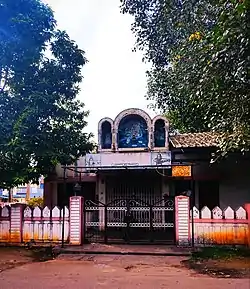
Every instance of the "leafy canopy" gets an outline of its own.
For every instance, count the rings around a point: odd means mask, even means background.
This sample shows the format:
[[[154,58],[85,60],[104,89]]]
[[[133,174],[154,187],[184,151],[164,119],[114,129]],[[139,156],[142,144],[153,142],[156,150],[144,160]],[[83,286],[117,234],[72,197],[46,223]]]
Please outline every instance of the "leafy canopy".
[[[83,132],[88,112],[84,111],[84,104],[76,98],[79,91],[79,84],[82,80],[82,68],[86,62],[84,52],[69,37],[66,32],[57,29],[56,24],[52,10],[40,0],[0,0],[0,7],[0,148],[0,187],[7,188],[29,181],[37,181],[40,175],[46,175],[52,172],[57,163],[68,164],[72,163],[81,155],[92,149],[91,135]]]
[[[250,108],[249,79],[249,29],[248,24],[249,6],[250,0],[192,0],[188,1],[178,0],[122,0],[121,8],[123,13],[128,13],[134,16],[134,21],[132,29],[137,38],[135,49],[144,50],[145,54],[144,60],[152,62],[152,69],[148,73],[148,89],[147,98],[152,101],[154,106],[162,110],[170,119],[173,126],[181,132],[217,131],[221,133],[220,146],[220,155],[225,155],[230,151],[248,151],[250,144],[250,120],[249,116]]]

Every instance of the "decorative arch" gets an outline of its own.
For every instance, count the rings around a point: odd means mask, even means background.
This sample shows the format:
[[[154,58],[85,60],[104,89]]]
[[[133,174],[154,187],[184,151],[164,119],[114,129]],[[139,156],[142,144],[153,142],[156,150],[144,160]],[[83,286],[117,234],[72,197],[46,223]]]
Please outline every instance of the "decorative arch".
[[[131,149],[146,148],[151,147],[150,142],[151,144],[151,136],[152,122],[150,117],[144,110],[133,108],[124,110],[118,114],[114,121],[114,129],[115,131],[117,148],[126,149]]]
[[[135,108],[130,108],[122,111],[117,115],[114,121],[114,128],[117,129],[120,121],[121,121],[122,118],[128,115],[135,114],[139,115],[143,118],[144,118],[146,122],[148,127],[151,127],[152,122],[150,117],[146,112],[141,109]]]
[[[164,117],[159,115],[155,117],[154,117],[152,121],[153,125],[153,144],[154,148],[168,148],[168,137],[169,125],[169,121]]]
[[[112,148],[112,140],[113,124],[113,120],[110,118],[106,118],[108,117],[101,119],[98,124],[98,138],[99,150],[111,150]]]

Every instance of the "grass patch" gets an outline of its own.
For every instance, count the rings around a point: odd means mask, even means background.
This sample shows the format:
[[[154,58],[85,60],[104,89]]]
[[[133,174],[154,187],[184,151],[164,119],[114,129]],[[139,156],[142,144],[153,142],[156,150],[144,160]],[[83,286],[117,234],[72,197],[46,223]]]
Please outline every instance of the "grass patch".
[[[183,261],[183,265],[199,273],[208,275],[213,277],[226,278],[250,278],[250,250],[246,248],[239,248],[217,247],[207,247],[202,249],[198,252],[194,252],[189,260]]]
[[[222,259],[241,258],[246,258],[250,257],[250,250],[246,248],[238,248],[220,247],[206,247],[201,250],[197,252],[193,252],[191,259],[196,260],[206,260],[211,259],[215,260]]]

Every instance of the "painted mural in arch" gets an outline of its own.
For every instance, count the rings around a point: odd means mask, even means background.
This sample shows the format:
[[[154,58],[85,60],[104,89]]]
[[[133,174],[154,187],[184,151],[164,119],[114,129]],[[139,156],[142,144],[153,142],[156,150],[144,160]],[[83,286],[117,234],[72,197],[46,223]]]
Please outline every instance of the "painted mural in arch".
[[[118,148],[143,148],[148,146],[148,128],[145,119],[140,116],[135,114],[131,114],[126,116],[120,121],[118,129]]]

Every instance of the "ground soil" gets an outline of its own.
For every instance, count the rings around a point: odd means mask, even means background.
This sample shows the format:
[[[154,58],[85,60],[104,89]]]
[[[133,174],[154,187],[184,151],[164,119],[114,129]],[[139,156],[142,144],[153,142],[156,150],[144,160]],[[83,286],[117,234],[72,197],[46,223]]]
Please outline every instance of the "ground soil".
[[[35,248],[31,249],[22,247],[0,247],[0,272],[19,266],[30,263],[35,262],[41,262],[47,260],[53,259],[53,254],[52,256],[51,248]]]
[[[234,278],[212,278],[186,267],[188,257],[174,256],[139,256],[117,255],[71,254],[60,255],[54,259],[50,252],[47,257],[45,251],[36,249],[32,250],[12,248],[0,248],[0,287],[2,289],[62,289],[60,288],[89,289],[101,288],[106,289],[164,289],[198,289],[201,287],[207,289],[246,289],[250,288],[250,283],[249,279],[243,278],[238,279]],[[235,263],[239,268],[242,263]]]

